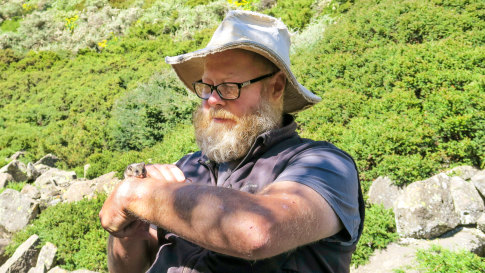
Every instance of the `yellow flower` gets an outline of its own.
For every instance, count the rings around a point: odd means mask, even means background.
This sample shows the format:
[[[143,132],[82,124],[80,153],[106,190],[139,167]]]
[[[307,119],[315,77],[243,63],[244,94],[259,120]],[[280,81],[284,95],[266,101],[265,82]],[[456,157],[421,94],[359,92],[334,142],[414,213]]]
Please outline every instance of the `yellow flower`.
[[[98,42],[98,47],[101,47],[99,48],[104,49],[106,47],[107,41],[106,39],[101,42]]]
[[[23,6],[22,7],[25,12],[29,12],[33,10],[36,7],[33,4],[25,3],[21,5]]]
[[[240,7],[243,9],[248,10],[251,8],[251,1],[245,0],[229,0],[227,1],[231,4],[237,5],[235,6]]]
[[[79,17],[80,16],[76,15],[74,16],[69,18],[65,18],[66,23],[65,24],[66,29],[70,31],[72,33],[77,25],[75,22],[76,22]]]

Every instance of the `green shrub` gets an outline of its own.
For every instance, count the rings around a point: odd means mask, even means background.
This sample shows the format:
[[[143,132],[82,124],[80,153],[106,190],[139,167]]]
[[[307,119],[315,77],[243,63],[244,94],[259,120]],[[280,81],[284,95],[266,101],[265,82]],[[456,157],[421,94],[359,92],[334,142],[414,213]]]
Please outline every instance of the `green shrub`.
[[[156,38],[141,39],[134,33],[107,47],[100,53],[88,50],[75,56],[65,52],[34,52],[12,57],[11,53],[4,53],[9,62],[0,75],[0,104],[3,108],[0,112],[0,153],[8,154],[23,149],[32,153],[38,159],[46,153],[53,153],[65,160],[69,167],[84,165],[87,157],[105,150],[113,149],[112,133],[109,124],[115,101],[128,91],[133,90],[143,83],[147,83],[146,88],[158,88],[167,84],[155,82],[162,80],[161,76],[150,83],[150,79],[154,73],[169,66],[163,64],[160,56],[181,54],[199,47],[208,40],[211,34],[211,30],[203,30],[192,34],[193,39],[175,43],[169,34],[161,34]],[[152,105],[151,113],[153,129],[160,124],[155,115],[162,108]],[[191,106],[180,107],[174,115],[170,114],[170,118],[186,116]],[[172,84],[179,91],[182,87]],[[162,125],[169,127],[169,123]]]
[[[0,30],[4,32],[16,32],[20,25],[20,19],[18,18],[11,18],[13,19],[6,20],[0,23]]]
[[[15,32],[6,32],[0,41],[0,48],[13,48],[18,51],[39,50],[67,50],[76,52],[87,47],[94,49],[101,49],[99,44],[124,34],[131,25],[139,18],[141,9],[137,7],[122,9],[117,9],[107,5],[100,8],[93,8],[77,10],[73,7],[71,8],[57,7],[44,10],[37,10],[25,16],[20,20]],[[83,1],[77,4],[73,3],[75,7]]]
[[[369,258],[375,250],[385,248],[390,243],[396,240],[398,237],[395,226],[393,210],[387,210],[381,205],[372,205],[366,207],[366,215],[363,233],[358,243],[356,250],[352,256],[352,264],[356,266],[367,263]]]
[[[300,0],[296,1],[292,0],[278,0],[276,5],[269,9],[262,12],[267,13],[267,14],[281,19],[290,29],[297,30],[302,30],[308,24],[315,13],[315,9],[311,6],[316,2],[313,0]]]
[[[162,140],[164,135],[178,123],[190,120],[191,115],[196,103],[195,96],[188,96],[185,89],[176,77],[172,71],[166,71],[164,75],[160,74],[154,76],[148,84],[140,86],[132,91],[126,93],[117,101],[113,110],[113,118],[114,128],[112,132],[114,144],[113,146],[121,150],[140,150],[146,147],[152,146],[157,142]]]
[[[94,154],[89,157],[87,161],[91,166],[88,172],[88,178],[94,178],[111,171],[116,171],[119,178],[122,178],[125,167],[131,163],[138,162],[168,164],[174,163],[184,155],[191,152],[197,151],[198,149],[195,143],[194,134],[194,130],[192,126],[185,123],[175,125],[172,130],[167,133],[162,140],[153,146],[147,147],[140,151],[130,151],[126,152],[114,151],[105,151]]]
[[[452,8],[440,2],[405,1],[397,3],[393,1],[359,1],[337,23],[328,27],[324,36],[308,49],[301,47],[292,57],[296,73],[306,87],[322,96],[323,101],[312,108],[299,114],[297,119],[302,125],[302,134],[313,138],[329,140],[355,157],[365,186],[379,175],[391,175],[398,184],[404,184],[427,177],[458,162],[480,167],[484,165],[484,128],[485,87],[483,77],[485,56],[483,43],[476,44],[485,26],[476,7],[480,1],[456,2]],[[428,26],[418,34],[406,34],[407,28],[402,25],[409,17],[422,18]],[[433,16],[438,13],[445,14],[447,18]]]
[[[6,250],[7,254],[11,255],[20,244],[34,234],[39,236],[42,245],[49,241],[58,247],[57,254],[57,262],[63,268],[70,270],[85,268],[94,271],[107,272],[106,259],[106,243],[108,235],[100,225],[98,214],[106,197],[104,196],[99,196],[91,200],[85,199],[81,201],[73,203],[64,203],[48,208],[40,214],[39,218],[34,220],[26,229],[16,234],[13,238],[13,243],[8,246]]]
[[[0,4],[0,18],[4,19],[11,19],[16,17],[20,17],[23,13],[22,5],[18,2],[9,1],[5,3],[3,1],[1,6]]]
[[[418,270],[424,273],[452,273],[459,272],[478,273],[482,272],[485,267],[485,258],[480,257],[475,254],[465,250],[456,252],[448,250],[435,245],[426,250],[422,249],[418,250],[416,254],[416,258],[419,263]]]
[[[173,34],[172,38],[176,41],[184,41],[188,39],[193,39],[194,35],[198,32],[205,29],[210,29],[214,30],[223,18],[230,7],[228,2],[225,0],[210,1],[203,5],[197,5],[191,8],[190,3],[197,4],[193,2],[184,3],[184,1],[174,0],[167,0],[154,3],[151,7],[144,11],[142,16],[138,19],[138,24],[145,25],[154,25],[158,27],[166,34]],[[150,35],[156,38],[156,32]]]
[[[124,9],[131,7],[135,2],[135,0],[108,0],[109,3],[113,8]]]
[[[215,1],[217,0],[186,0],[184,4],[192,8],[201,5],[207,5],[207,4]]]
[[[2,188],[0,188],[0,194],[6,189],[12,189],[20,192],[22,189],[27,183],[28,182],[11,182],[7,184],[6,187]]]

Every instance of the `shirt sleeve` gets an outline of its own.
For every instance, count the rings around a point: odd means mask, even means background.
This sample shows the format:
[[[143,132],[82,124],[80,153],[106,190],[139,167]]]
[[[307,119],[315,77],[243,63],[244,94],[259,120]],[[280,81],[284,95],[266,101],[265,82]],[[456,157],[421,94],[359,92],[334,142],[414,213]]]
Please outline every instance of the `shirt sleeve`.
[[[316,146],[305,150],[297,154],[289,161],[287,166],[283,172],[276,178],[275,182],[282,181],[291,181],[300,183],[310,187],[321,195],[329,204],[343,223],[344,229],[337,234],[324,240],[336,242],[340,242],[344,244],[352,244],[356,242],[360,236],[359,231],[360,218],[359,209],[359,184],[358,175],[355,164],[351,157],[337,148],[325,146]]]

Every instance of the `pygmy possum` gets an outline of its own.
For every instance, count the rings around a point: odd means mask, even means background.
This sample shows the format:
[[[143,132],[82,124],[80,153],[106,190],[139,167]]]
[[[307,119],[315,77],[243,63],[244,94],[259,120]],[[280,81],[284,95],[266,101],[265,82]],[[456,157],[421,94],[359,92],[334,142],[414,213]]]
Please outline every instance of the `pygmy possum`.
[[[147,172],[145,167],[145,163],[143,162],[139,163],[134,163],[127,166],[124,172],[124,177],[125,179],[128,177],[144,178],[147,176]]]
[[[125,179],[129,177],[144,178],[148,177],[147,176],[147,171],[145,167],[146,166],[144,162],[140,162],[142,163],[134,163],[127,166],[124,172],[124,177]],[[192,180],[188,178],[186,178],[185,182],[192,183]]]

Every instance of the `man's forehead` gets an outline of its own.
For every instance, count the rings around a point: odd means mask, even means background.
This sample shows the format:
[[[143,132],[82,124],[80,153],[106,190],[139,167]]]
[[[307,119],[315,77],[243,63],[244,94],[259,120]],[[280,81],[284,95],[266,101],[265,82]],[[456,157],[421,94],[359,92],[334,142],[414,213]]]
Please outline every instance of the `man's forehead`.
[[[214,74],[224,74],[224,76],[230,77],[234,75],[238,75],[250,72],[254,73],[254,72],[258,73],[264,69],[264,65],[260,62],[254,57],[255,53],[243,50],[226,50],[228,51],[221,52],[214,54],[208,55],[205,59],[204,64],[204,68],[203,77]]]
[[[213,63],[251,63],[255,61],[256,61],[255,55],[256,54],[249,51],[238,49],[230,49],[232,50],[228,50],[212,54],[206,56],[204,64],[209,65]]]

